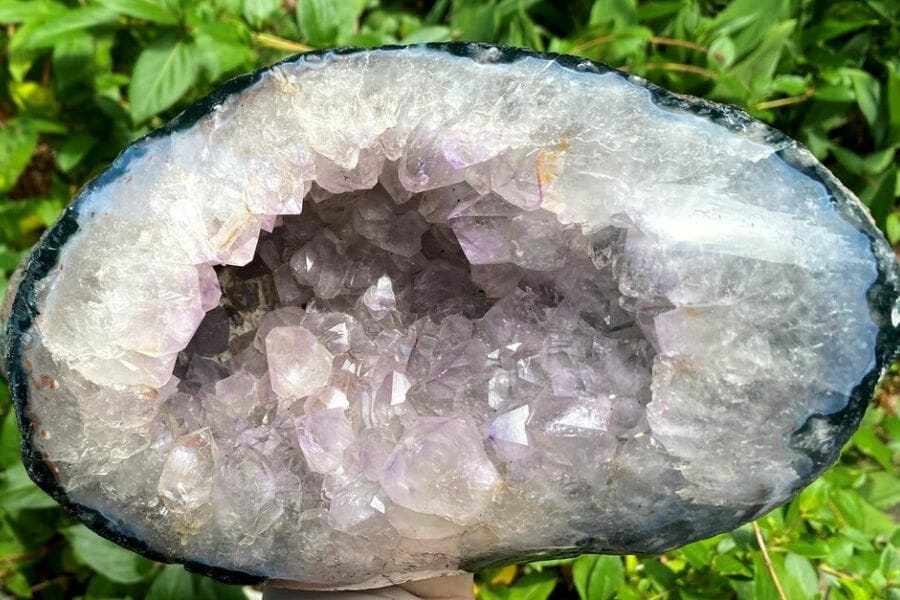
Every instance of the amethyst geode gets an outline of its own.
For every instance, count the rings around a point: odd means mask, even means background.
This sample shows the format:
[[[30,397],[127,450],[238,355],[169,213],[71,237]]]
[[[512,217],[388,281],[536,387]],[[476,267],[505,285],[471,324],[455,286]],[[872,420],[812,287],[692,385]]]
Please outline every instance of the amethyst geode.
[[[781,504],[830,465],[856,426],[877,380],[896,349],[897,272],[893,254],[859,202],[800,145],[735,109],[681,97],[589,61],[471,43],[306,54],[234,81],[131,146],[79,196],[26,262],[7,328],[7,365],[31,477],[90,526],[131,549],[233,580],[275,579],[303,587],[368,587],[502,561],[589,551],[653,553],[732,528]]]

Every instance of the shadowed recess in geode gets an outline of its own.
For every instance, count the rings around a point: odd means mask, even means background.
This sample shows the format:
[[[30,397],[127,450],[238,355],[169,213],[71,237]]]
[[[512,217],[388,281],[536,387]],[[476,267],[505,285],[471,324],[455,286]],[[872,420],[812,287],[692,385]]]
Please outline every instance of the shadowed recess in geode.
[[[875,285],[895,300],[896,273],[890,249],[852,197],[799,146],[739,113],[724,111],[717,122],[681,107],[662,107],[642,82],[583,63],[578,69],[523,52],[507,63],[498,49],[472,45],[466,57],[426,47],[317,55],[273,67],[188,125],[143,139],[113,167],[119,173],[86,190],[78,200],[78,229],[63,245],[57,264],[33,286],[38,315],[17,340],[27,378],[28,437],[70,502],[102,516],[165,557],[312,586],[355,587],[419,578],[496,560],[584,551],[656,552],[735,527],[785,501],[830,465],[860,416],[855,394],[867,394],[884,359],[875,342],[890,309],[869,299]],[[841,426],[825,417],[855,410]]]

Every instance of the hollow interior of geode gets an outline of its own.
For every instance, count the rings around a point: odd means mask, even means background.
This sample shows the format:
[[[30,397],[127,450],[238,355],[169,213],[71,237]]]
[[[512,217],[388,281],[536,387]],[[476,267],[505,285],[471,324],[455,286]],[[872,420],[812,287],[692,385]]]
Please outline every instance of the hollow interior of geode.
[[[217,527],[242,531],[248,545],[279,522],[313,523],[390,548],[411,540],[426,552],[459,556],[462,531],[474,548],[490,546],[491,527],[510,518],[496,516],[493,500],[518,483],[530,491],[518,500],[542,505],[543,486],[600,485],[618,442],[645,434],[653,346],[647,339],[654,315],[666,306],[637,305],[620,295],[616,267],[625,242],[624,229],[611,226],[585,237],[578,226],[563,226],[550,211],[520,209],[493,193],[482,194],[463,183],[416,194],[382,183],[372,189],[334,195],[314,185],[299,215],[279,217],[261,237],[252,263],[242,267],[219,267],[222,301],[208,314],[177,363],[178,390],[161,409],[183,435],[168,453],[157,488],[178,529],[190,535],[210,518],[210,493],[197,493],[191,483],[216,463],[229,482],[219,484],[225,495],[239,489],[244,502]],[[533,538],[534,547],[573,544],[550,529],[548,539]]]

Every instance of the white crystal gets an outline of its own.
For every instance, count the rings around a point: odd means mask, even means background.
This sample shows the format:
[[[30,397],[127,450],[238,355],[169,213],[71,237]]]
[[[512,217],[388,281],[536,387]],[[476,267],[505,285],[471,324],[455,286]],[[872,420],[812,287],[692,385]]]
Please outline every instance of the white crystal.
[[[178,438],[169,451],[161,472],[157,486],[157,492],[168,509],[175,513],[187,513],[199,509],[208,502],[213,489],[213,476],[216,468],[217,450],[215,443],[208,429],[204,429]]]
[[[306,396],[327,384],[334,356],[315,337],[309,330],[300,326],[274,327],[265,338],[265,346],[269,369],[272,374],[270,379],[273,391],[279,396],[300,398]]]

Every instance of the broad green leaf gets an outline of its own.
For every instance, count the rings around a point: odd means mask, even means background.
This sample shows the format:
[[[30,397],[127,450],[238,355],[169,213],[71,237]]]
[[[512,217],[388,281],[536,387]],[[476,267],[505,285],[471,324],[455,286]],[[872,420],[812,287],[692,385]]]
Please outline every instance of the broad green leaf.
[[[870,538],[879,535],[888,535],[897,527],[892,519],[863,500],[856,491],[849,489],[837,489],[831,496],[834,505],[841,514],[841,518],[853,529],[844,531],[843,535],[854,542],[858,548],[871,547]]]
[[[14,186],[18,178],[29,162],[38,142],[38,133],[27,121],[20,119],[11,119],[0,131],[0,193],[7,191]]]
[[[690,544],[681,548],[680,553],[687,561],[690,565],[699,568],[707,564],[710,559],[710,553],[711,549],[706,540]]]
[[[280,0],[244,0],[243,9],[243,13],[246,20],[253,25],[260,26],[273,17],[278,11],[281,5]]]
[[[443,26],[427,26],[414,31],[403,39],[403,44],[408,44],[446,41],[450,39],[450,28]]]
[[[581,600],[605,600],[614,597],[618,589],[624,582],[624,571],[620,557],[615,556],[593,555],[585,555],[578,558],[572,565],[572,578]]]
[[[610,31],[617,31],[633,25],[637,24],[637,8],[635,0],[595,0],[592,6],[588,24],[590,26],[603,25],[610,25]]]
[[[648,578],[657,585],[657,589],[666,590],[675,587],[677,578],[672,569],[658,560],[652,559],[644,559],[643,564],[644,570]],[[701,567],[706,566],[704,562]],[[670,561],[671,564],[676,561]]]
[[[772,90],[793,96],[797,96],[804,93],[809,85],[808,78],[797,75],[789,74],[783,74],[775,77],[772,81]]]
[[[813,598],[818,590],[818,577],[815,569],[809,560],[795,554],[789,553],[784,558],[783,568],[778,570],[779,576],[789,598]]]
[[[33,597],[30,585],[25,575],[19,570],[8,575],[3,578],[3,586],[17,598],[29,598]]]
[[[785,45],[796,27],[796,20],[790,19],[776,25],[767,32],[761,42],[755,50],[735,65],[730,74],[741,82],[747,89],[756,94],[764,94],[780,60]]]
[[[740,560],[732,553],[721,555],[716,557],[712,565],[719,574],[727,576],[732,575],[736,575],[742,577],[751,577],[753,573],[751,569],[744,562]]]
[[[169,600],[177,598],[181,600],[191,600],[194,596],[193,576],[180,565],[165,565],[154,578],[144,600]]]
[[[357,27],[357,20],[364,6],[359,0],[297,0],[296,15],[301,34],[306,42],[314,46],[325,46],[332,45],[353,34]]]
[[[799,540],[791,541],[785,547],[792,552],[801,556],[812,558],[822,558],[828,556],[829,552],[829,548],[824,541],[817,539],[807,541]]]
[[[9,409],[3,418],[0,427],[0,469],[7,469],[15,465],[19,462],[19,448],[20,438],[14,410]],[[3,256],[13,255],[17,257],[17,253],[13,253],[8,249],[3,246]],[[12,269],[4,268],[3,270],[8,272]],[[5,268],[9,265],[3,265]]]
[[[900,241],[900,213],[896,212],[892,212],[889,216],[886,223],[886,232],[889,242],[893,245]],[[900,502],[900,497],[898,497],[898,502]]]
[[[885,577],[892,577],[895,575],[900,575],[900,552],[891,544],[887,544],[883,550],[879,562],[879,569]]]
[[[476,41],[492,41],[496,36],[499,25],[499,17],[497,10],[496,3],[492,1],[487,1],[482,3],[458,4],[452,14],[450,21],[450,28],[461,39]]]
[[[57,506],[55,501],[32,482],[21,463],[17,463],[5,470],[0,478],[0,505],[5,511],[14,512],[43,509]]]
[[[898,168],[894,165],[882,178],[877,190],[869,202],[869,208],[879,228],[884,229],[886,225],[886,221],[895,204],[897,187],[900,183]],[[892,451],[875,436],[873,432],[861,434],[862,446],[857,440],[857,446],[860,450],[876,459],[886,470],[892,470]],[[865,428],[859,431],[870,431]]]
[[[487,587],[483,588],[481,595],[483,600],[546,600],[556,587],[557,575],[554,571],[542,571],[528,574],[515,580],[511,585],[497,588]]]
[[[640,2],[637,7],[637,18],[642,22],[671,16],[683,10],[686,4],[684,0],[656,0],[658,1]]]
[[[195,35],[195,47],[198,61],[207,80],[214,81],[220,79],[223,74],[231,72],[245,65],[251,64],[252,56],[252,51],[246,42],[241,28],[233,23],[205,23],[197,28]]]
[[[154,0],[96,0],[101,4],[118,13],[123,14],[139,19],[151,21],[162,24],[174,25],[178,23],[178,16],[170,12],[170,8],[167,3]]]
[[[881,95],[880,84],[877,79],[868,72],[857,69],[847,69],[846,72],[852,82],[857,104],[870,127],[874,131],[877,125],[879,115],[880,95]]]
[[[0,3],[0,23],[28,23],[34,21],[42,21],[57,16],[66,11],[66,6],[60,3],[46,0],[29,0],[25,1],[17,0],[6,0]]]
[[[105,539],[96,534],[83,525],[74,525],[60,531],[70,544],[75,555],[79,560],[110,580],[118,583],[129,584],[141,582],[146,578],[153,567],[152,562]]]
[[[129,86],[128,93],[130,113],[134,122],[139,123],[168,108],[180,99],[196,80],[198,65],[195,48],[192,43],[171,37],[164,37],[146,48],[137,59]]]
[[[59,41],[68,37],[80,34],[83,30],[100,25],[106,24],[116,21],[118,17],[115,11],[99,5],[89,5],[68,11],[42,23],[32,31],[24,43],[26,48],[44,48],[52,46]]]
[[[890,135],[892,143],[900,143],[900,61],[886,62],[887,78],[886,92],[888,103],[888,116],[890,131]]]
[[[720,36],[713,41],[710,45],[707,54],[709,60],[724,67],[729,67],[734,61],[736,52],[733,40],[727,36]]]
[[[111,36],[96,36],[87,31],[60,41],[53,46],[53,69],[56,74],[55,83],[55,89],[59,92],[67,92],[81,85],[88,85],[98,69],[97,63],[111,50],[112,43]]]
[[[59,148],[57,154],[57,163],[62,171],[68,172],[78,164],[83,159],[85,155],[96,143],[96,139],[90,133],[80,133],[67,138]]]
[[[753,596],[754,600],[779,600],[779,594],[771,574],[762,556],[761,552],[755,550],[752,554],[752,559],[754,568],[753,581]],[[780,558],[776,554],[775,559]]]
[[[852,442],[860,451],[874,459],[886,470],[892,469],[892,454],[889,448],[879,439],[874,430],[868,427],[861,427],[852,438]],[[895,181],[893,173],[886,177],[870,206],[873,216],[881,228],[885,221],[893,206]]]
[[[737,58],[744,57],[764,43],[766,38],[771,36],[773,29],[784,25],[778,23],[788,15],[787,7],[789,3],[785,0],[732,0],[726,8],[717,14],[709,27],[718,35],[730,35],[734,41]]]
[[[885,472],[876,472],[868,474],[865,482],[859,490],[860,494],[871,504],[878,509],[886,510],[900,504],[900,479],[892,468]],[[888,219],[887,226],[888,236],[892,244],[900,238],[900,217],[900,213],[894,212]]]

